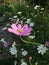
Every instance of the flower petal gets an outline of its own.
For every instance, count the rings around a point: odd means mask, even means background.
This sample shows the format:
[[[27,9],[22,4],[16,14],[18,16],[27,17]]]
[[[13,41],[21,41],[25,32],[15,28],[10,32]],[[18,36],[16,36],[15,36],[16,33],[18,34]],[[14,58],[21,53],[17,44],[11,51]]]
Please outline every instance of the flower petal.
[[[22,36],[29,36],[31,34],[29,33],[25,34],[20,35]]]
[[[30,31],[28,34],[28,32],[24,32],[20,34],[23,36],[29,36],[30,35]]]
[[[13,32],[13,29],[12,28],[8,28],[8,29],[9,32]]]
[[[29,29],[28,28],[28,25],[26,24],[25,24],[22,29],[25,30]]]
[[[15,31],[14,29],[8,28],[8,31],[17,35],[20,35],[20,32],[19,34],[17,30]]]
[[[30,26],[27,30],[25,29],[23,29],[23,34],[25,32],[29,33],[33,30],[32,29]]]
[[[11,27],[16,30],[17,28],[16,24],[12,24]]]
[[[32,28],[30,26],[28,29],[28,32],[32,31]]]
[[[22,28],[21,24],[18,24],[18,29],[21,29]]]

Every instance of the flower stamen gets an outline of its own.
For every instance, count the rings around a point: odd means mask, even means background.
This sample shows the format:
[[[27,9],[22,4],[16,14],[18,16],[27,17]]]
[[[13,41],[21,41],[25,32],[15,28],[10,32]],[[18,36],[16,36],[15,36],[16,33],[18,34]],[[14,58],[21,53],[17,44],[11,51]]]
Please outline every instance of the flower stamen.
[[[21,29],[19,29],[18,32],[21,33],[24,31]]]

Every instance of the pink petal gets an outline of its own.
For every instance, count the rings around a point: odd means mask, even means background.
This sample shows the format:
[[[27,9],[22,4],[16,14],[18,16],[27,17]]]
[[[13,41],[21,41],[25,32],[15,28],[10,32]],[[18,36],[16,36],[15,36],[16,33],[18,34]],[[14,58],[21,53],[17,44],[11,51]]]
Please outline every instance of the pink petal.
[[[8,31],[17,35],[21,35],[20,34],[17,30],[15,31],[14,29],[8,28]]]
[[[31,32],[32,30],[32,28],[30,26],[28,29],[28,32]]]
[[[16,31],[12,33],[15,33],[13,34],[19,35],[21,34]]]
[[[27,33],[32,31],[32,28],[31,27],[27,29],[28,30],[24,29],[23,32],[23,33],[26,32],[27,32]]]
[[[13,32],[13,29],[12,28],[8,28],[8,29],[9,32]]]
[[[22,29],[25,30],[23,29],[27,30],[28,29],[28,25],[26,24],[25,24]]]
[[[11,27],[16,30],[17,28],[16,24],[12,24]]]
[[[22,36],[26,36],[30,35],[30,34],[32,30],[32,28],[30,27],[26,29],[24,28],[23,27],[23,32],[21,34]]]
[[[20,34],[23,35],[30,35],[30,32],[26,31],[24,31]]]
[[[2,45],[5,45],[3,46],[7,48],[9,45],[10,44],[6,42]]]
[[[23,29],[23,31],[27,32],[31,32],[32,30],[32,28],[30,26],[29,29],[27,24],[25,24],[22,29]]]
[[[21,29],[22,28],[21,24],[18,24],[18,29]]]
[[[23,34],[25,33],[21,34],[21,36],[29,36],[31,34],[29,33],[25,34],[27,33]]]

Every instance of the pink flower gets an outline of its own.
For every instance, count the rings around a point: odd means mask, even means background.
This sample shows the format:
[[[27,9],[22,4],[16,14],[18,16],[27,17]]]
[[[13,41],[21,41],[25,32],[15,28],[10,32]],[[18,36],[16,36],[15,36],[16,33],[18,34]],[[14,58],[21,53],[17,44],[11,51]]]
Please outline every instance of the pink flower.
[[[29,60],[32,60],[32,56],[31,57],[30,55]]]
[[[30,35],[30,34],[32,30],[33,29],[26,24],[23,26],[21,24],[15,25],[17,24],[12,24],[10,29],[9,27],[8,30],[8,31],[17,35],[22,36],[26,36]]]
[[[2,45],[5,45],[3,46],[7,48],[9,45],[10,44],[6,42]]]
[[[48,41],[45,42],[47,47],[48,45],[49,47],[49,42]]]

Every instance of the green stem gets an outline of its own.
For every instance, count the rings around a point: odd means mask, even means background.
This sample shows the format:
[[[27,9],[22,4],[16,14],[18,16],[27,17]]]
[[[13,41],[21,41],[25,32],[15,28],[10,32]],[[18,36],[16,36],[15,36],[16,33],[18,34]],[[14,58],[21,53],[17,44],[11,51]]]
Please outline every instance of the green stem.
[[[35,65],[38,65],[38,62],[36,62]]]
[[[32,65],[31,61],[29,59],[29,64]]]
[[[21,35],[20,38],[23,42],[32,44],[33,46],[33,44],[38,45],[39,45],[39,43],[31,42],[25,41],[27,40],[22,39]]]
[[[21,35],[20,38],[23,42],[27,43],[31,43],[33,42],[29,42],[23,39],[22,39]]]
[[[23,1],[20,0],[20,4],[21,6],[21,2]]]

